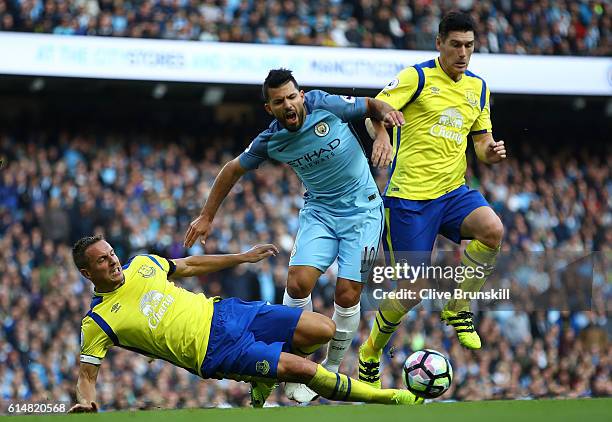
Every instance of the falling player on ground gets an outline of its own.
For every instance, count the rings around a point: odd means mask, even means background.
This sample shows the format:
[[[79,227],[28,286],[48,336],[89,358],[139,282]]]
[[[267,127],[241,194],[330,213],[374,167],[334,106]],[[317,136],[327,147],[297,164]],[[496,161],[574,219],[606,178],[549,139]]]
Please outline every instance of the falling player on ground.
[[[320,365],[294,354],[294,350],[312,351],[332,338],[336,325],[326,316],[280,305],[270,305],[265,302],[245,302],[235,298],[225,299],[196,294],[177,286],[170,279],[202,275],[247,262],[257,262],[278,253],[274,245],[259,245],[240,255],[193,256],[177,259],[168,259],[155,255],[137,255],[122,266],[111,245],[100,236],[81,238],[73,247],[73,260],[82,275],[93,283],[95,289],[90,310],[82,321],[80,366],[76,390],[77,402],[69,412],[96,412],[99,406],[96,396],[96,382],[100,365],[111,347],[116,346],[151,357],[165,360],[203,378],[226,378],[250,382],[259,388],[252,389],[252,404],[261,408],[270,391],[262,387],[273,385],[275,380],[305,383],[320,395],[332,400],[396,404],[420,404],[423,400],[404,390],[379,390],[345,375],[329,372]]]

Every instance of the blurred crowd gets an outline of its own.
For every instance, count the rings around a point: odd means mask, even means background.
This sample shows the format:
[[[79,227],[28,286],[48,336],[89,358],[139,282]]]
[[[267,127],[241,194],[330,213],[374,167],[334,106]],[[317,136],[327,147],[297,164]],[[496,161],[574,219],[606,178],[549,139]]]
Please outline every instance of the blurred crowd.
[[[292,0],[0,0],[0,30],[48,33],[67,35],[87,35],[274,44],[433,50],[439,22],[442,15],[451,10],[470,11],[477,25],[477,51],[484,53],[582,55],[609,55],[611,50],[610,2],[598,0],[437,0],[322,0],[303,2]]]
[[[92,285],[73,268],[70,245],[84,234],[103,233],[124,263],[133,254],[149,251],[171,258],[188,254],[240,252],[259,242],[274,242],[282,252],[277,258],[203,277],[181,280],[186,288],[212,295],[232,296],[281,303],[289,256],[298,224],[297,213],[303,202],[301,183],[288,167],[270,164],[246,175],[227,198],[214,221],[214,231],[204,247],[198,243],[186,252],[181,243],[188,224],[198,212],[220,168],[245,146],[228,144],[227,125],[223,139],[165,138],[158,134],[108,134],[35,132],[17,135],[0,131],[0,228],[0,398],[73,401],[78,370],[80,321],[90,306]],[[484,349],[473,353],[460,348],[451,329],[442,326],[436,313],[423,306],[409,314],[384,357],[383,384],[401,386],[401,365],[409,352],[427,347],[448,353],[455,370],[454,384],[445,399],[471,400],[514,398],[611,396],[611,325],[608,319],[612,241],[612,194],[611,154],[593,154],[587,145],[545,151],[526,141],[506,162],[493,168],[469,160],[468,184],[481,189],[505,224],[504,250],[531,253],[567,250],[584,254],[596,251],[589,278],[594,290],[591,310],[524,309],[521,301],[501,310],[477,312]],[[162,361],[150,362],[128,351],[111,349],[101,368],[98,384],[98,397],[103,409],[200,407],[248,405],[248,385],[231,381],[203,381]],[[321,278],[313,294],[314,309],[331,316],[336,269],[333,265]],[[360,332],[343,364],[344,371],[356,376],[357,345],[368,335],[372,314],[364,311]],[[520,271],[519,262],[503,271],[510,284],[542,279]],[[271,404],[288,404],[279,390],[270,400]],[[439,248],[458,248],[441,239]],[[379,172],[377,180],[383,185],[386,174]],[[534,269],[541,277],[551,273]]]

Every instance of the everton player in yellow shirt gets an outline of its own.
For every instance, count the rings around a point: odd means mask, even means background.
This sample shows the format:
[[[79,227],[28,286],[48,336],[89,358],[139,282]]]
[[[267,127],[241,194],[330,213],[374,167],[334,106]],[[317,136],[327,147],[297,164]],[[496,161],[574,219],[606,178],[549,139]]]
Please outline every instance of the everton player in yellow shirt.
[[[467,136],[472,137],[477,158],[488,164],[498,163],[507,156],[503,141],[497,142],[493,139],[490,115],[489,90],[485,81],[467,69],[474,46],[474,25],[468,14],[451,12],[441,20],[436,41],[439,57],[404,69],[375,97],[402,111],[406,123],[394,130],[394,157],[380,157],[390,164],[390,178],[383,194],[386,220],[383,243],[390,265],[406,257],[413,264],[428,263],[436,237],[439,233],[457,243],[464,239],[473,239],[468,245],[462,258],[462,265],[482,268],[477,274],[486,276],[468,278],[459,286],[465,291],[478,291],[493,270],[503,234],[503,224],[481,194],[465,185]],[[380,305],[370,336],[360,349],[360,379],[380,387],[379,363],[382,350],[406,313],[418,300],[400,302],[400,300],[384,300]],[[451,300],[442,311],[441,319],[455,328],[460,344],[471,349],[480,349],[481,341],[475,330],[469,300]],[[370,135],[377,138],[376,143],[390,139],[381,124],[368,121]]]
[[[98,408],[95,385],[99,368],[109,348],[115,345],[150,357],[163,359],[204,378],[227,378],[251,382],[253,386],[251,395],[253,406],[262,407],[272,388],[262,389],[257,383],[267,386],[273,380],[304,383],[320,395],[333,400],[399,404],[418,404],[423,401],[405,390],[379,390],[344,375],[330,372],[315,363],[295,354],[307,355],[328,342],[335,332],[335,322],[320,314],[263,302],[246,302],[236,299],[207,298],[204,294],[196,294],[175,285],[169,278],[197,276],[248,262],[257,262],[278,252],[274,244],[258,245],[242,255],[194,256],[178,259],[168,259],[155,255],[136,255],[122,267],[111,245],[100,236],[82,238],[73,247],[73,260],[82,275],[94,284],[95,290],[90,309],[82,322],[80,367],[77,385],[77,403],[70,412],[95,412]]]

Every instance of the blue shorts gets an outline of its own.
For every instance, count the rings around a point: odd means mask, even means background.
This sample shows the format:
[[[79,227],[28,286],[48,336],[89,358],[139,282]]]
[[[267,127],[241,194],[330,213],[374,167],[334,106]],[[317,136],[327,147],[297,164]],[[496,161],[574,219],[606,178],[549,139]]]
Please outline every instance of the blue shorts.
[[[409,256],[408,261],[416,260],[428,264],[434,244],[437,235],[440,234],[459,244],[462,238],[460,231],[463,221],[471,212],[480,207],[489,205],[480,192],[464,185],[438,198],[431,200],[410,200],[392,197],[384,197],[386,221],[383,237],[383,247],[386,255],[392,265],[401,260],[400,255]]]
[[[301,308],[292,308],[280,305],[271,305],[264,301],[248,302],[236,298],[228,298],[215,303],[207,351],[201,367],[202,378],[228,378],[240,380],[246,380],[252,377],[276,379],[277,375],[277,367],[281,352],[290,352],[294,333],[302,312]]]
[[[314,267],[323,272],[338,258],[338,276],[353,281],[365,283],[374,264],[374,260],[377,255],[384,223],[382,202],[381,205],[370,209],[356,210],[355,214],[347,216],[336,216],[315,208],[303,208],[299,214],[299,227],[289,265],[305,265]]]

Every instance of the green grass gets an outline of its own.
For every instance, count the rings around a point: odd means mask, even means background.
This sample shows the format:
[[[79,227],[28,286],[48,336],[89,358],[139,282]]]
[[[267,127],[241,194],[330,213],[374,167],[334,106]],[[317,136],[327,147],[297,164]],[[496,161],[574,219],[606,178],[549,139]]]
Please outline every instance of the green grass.
[[[324,422],[328,421],[349,422],[424,422],[428,421],[469,422],[516,422],[531,421],[546,422],[577,421],[592,422],[612,420],[612,398],[600,399],[516,401],[502,401],[455,403],[437,403],[418,407],[371,405],[357,405],[294,407],[255,409],[246,408],[236,409],[199,409],[123,412],[115,412],[96,414],[28,416],[15,416],[3,417],[2,421],[55,421],[66,420],[72,422],[196,422],[204,421],[227,422],[257,421],[268,422]]]

